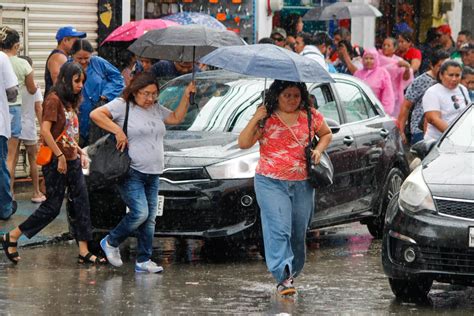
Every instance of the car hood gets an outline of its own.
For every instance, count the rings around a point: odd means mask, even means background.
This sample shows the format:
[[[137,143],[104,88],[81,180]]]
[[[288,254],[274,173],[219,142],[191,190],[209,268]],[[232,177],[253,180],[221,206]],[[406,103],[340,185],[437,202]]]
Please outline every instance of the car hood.
[[[210,165],[234,158],[250,152],[247,150],[243,150],[239,148],[237,142],[239,133],[215,132],[207,132],[171,131],[167,131],[164,141],[165,159],[165,168],[190,167],[201,167]]]
[[[424,179],[434,196],[440,196],[465,199],[472,199],[474,192],[474,153],[440,153],[437,157],[426,165],[423,170],[423,175]]]

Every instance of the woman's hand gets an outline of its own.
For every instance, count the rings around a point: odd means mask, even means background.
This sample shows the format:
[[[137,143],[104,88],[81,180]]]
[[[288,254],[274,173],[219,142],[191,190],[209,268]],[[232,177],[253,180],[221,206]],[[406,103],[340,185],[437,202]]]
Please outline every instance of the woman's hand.
[[[188,85],[185,90],[184,94],[189,100],[189,98],[191,94],[192,93],[196,93],[196,86],[194,81],[191,81]]]
[[[311,155],[313,160],[315,164],[319,164],[320,162],[321,156],[321,152],[319,150],[315,149],[313,149]]]
[[[128,144],[128,139],[123,130],[121,130],[115,134],[116,142],[116,148],[122,152],[124,151]]]
[[[411,67],[410,63],[404,60],[401,60],[398,62],[398,66],[401,67],[405,68],[409,68]]]
[[[81,165],[83,169],[87,169],[89,166],[89,159],[87,155],[83,151],[80,156],[81,161]]]
[[[62,154],[57,158],[58,160],[58,164],[57,171],[61,174],[66,174],[67,170],[67,162],[65,157],[64,154]]]
[[[254,115],[253,118],[258,121],[262,120],[266,118],[268,114],[267,113],[267,107],[262,104],[258,106]]]

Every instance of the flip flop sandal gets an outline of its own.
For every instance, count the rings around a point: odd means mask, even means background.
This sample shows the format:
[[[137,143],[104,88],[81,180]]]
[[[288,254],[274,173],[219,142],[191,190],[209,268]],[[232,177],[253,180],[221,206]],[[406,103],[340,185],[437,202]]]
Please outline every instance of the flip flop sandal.
[[[17,252],[9,253],[8,250],[9,247],[17,247],[17,242],[10,242],[10,236],[8,232],[1,237],[1,242],[4,252],[9,260],[15,264],[18,264],[18,260],[15,259],[19,257],[19,253]]]
[[[84,256],[80,255],[78,255],[78,263],[81,264],[99,264],[97,265],[103,264],[107,264],[107,261],[102,257],[96,255],[96,259],[94,260],[90,259],[95,255],[89,252]]]

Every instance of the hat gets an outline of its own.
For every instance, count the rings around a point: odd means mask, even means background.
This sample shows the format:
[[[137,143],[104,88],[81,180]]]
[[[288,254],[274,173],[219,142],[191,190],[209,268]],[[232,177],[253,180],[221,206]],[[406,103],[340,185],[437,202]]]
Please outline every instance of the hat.
[[[437,29],[438,32],[443,34],[451,36],[451,28],[448,24],[444,24],[444,25],[439,26]]]
[[[60,28],[59,28],[56,34],[56,39],[58,42],[62,40],[63,38],[68,37],[75,37],[84,38],[86,37],[86,33],[84,32],[79,32],[72,26],[65,26]]]
[[[461,46],[459,50],[462,52],[467,52],[471,50],[474,50],[474,43],[465,43],[462,45]]]
[[[280,35],[284,38],[288,37],[286,32],[283,28],[277,27],[272,30],[271,35],[272,37],[274,34],[278,34]]]

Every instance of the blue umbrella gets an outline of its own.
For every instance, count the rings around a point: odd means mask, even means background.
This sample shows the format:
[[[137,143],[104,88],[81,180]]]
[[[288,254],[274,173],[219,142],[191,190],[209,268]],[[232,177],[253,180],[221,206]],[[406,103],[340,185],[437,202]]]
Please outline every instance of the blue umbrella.
[[[301,56],[291,51],[272,44],[254,44],[243,46],[228,46],[218,48],[200,59],[199,62],[238,73],[259,77],[298,82],[335,82],[327,71],[317,62],[312,59]]]
[[[168,20],[184,25],[193,24],[197,24],[205,26],[216,29],[220,29],[224,30],[227,29],[226,26],[213,17],[209,15],[203,13],[193,12],[182,12],[174,14],[161,18]]]

